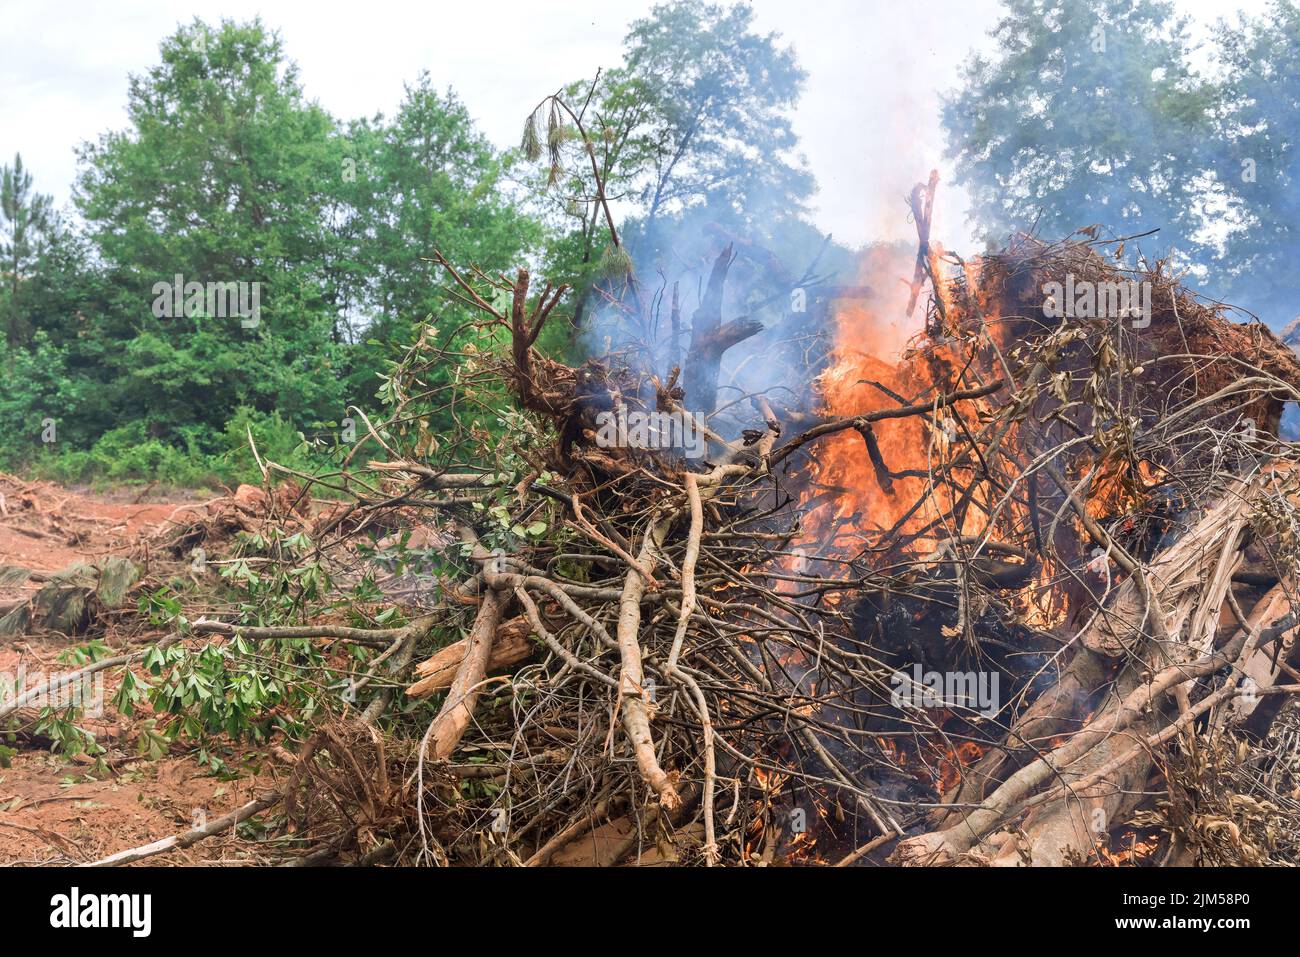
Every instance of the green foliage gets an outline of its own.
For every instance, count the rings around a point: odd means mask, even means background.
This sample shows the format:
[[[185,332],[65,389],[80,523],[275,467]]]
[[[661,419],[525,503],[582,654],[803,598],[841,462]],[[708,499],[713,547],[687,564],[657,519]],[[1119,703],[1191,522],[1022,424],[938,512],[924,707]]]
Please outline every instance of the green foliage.
[[[335,434],[349,407],[376,408],[376,389],[390,361],[414,341],[419,324],[431,318],[451,334],[469,315],[444,297],[429,258],[435,250],[490,271],[510,268],[542,242],[541,226],[510,199],[505,165],[478,131],[455,94],[435,92],[426,73],[408,88],[396,115],[342,124],[306,98],[279,36],[257,20],[213,25],[196,20],[163,40],[158,64],[130,80],[126,127],[83,146],[76,201],[86,226],[75,233],[50,220],[47,200],[30,193],[30,177],[18,163],[4,169],[0,248],[19,265],[3,267],[0,301],[10,332],[0,357],[8,373],[0,381],[0,467],[29,469],[64,480],[155,479],[188,486],[256,476],[246,433],[250,426],[263,454],[310,473],[331,467],[336,440],[304,445],[299,435]],[[261,320],[255,326],[202,308],[168,316],[169,283],[258,282]],[[42,443],[42,422],[53,418],[59,441]]]
[[[47,447],[39,442],[39,423],[25,447],[0,449],[0,466],[67,483],[141,484],[149,481],[184,488],[216,487],[221,481],[260,484],[262,476],[249,443],[250,432],[263,459],[308,473],[331,465],[337,446],[310,448],[299,431],[277,412],[264,413],[242,405],[218,432],[202,426],[183,428],[176,444],[149,435],[145,423],[138,421],[107,431],[82,450],[63,440]]]
[[[644,98],[649,113],[638,133],[637,152],[649,160],[637,186],[649,224],[668,212],[708,200],[714,206],[729,205],[754,221],[773,214],[797,211],[812,189],[812,179],[794,153],[797,143],[789,115],[798,98],[805,76],[790,48],[778,46],[777,35],[753,32],[753,9],[740,3],[730,7],[675,0],[656,6],[649,17],[634,22],[625,41],[627,56],[624,81],[616,96]]]
[[[541,157],[540,126],[546,131],[545,214],[560,235],[547,247],[547,275],[576,288],[575,326],[581,323],[595,287],[620,283],[634,259],[643,272],[680,262],[682,236],[697,236],[700,223],[718,223],[762,243],[802,213],[814,184],[797,149],[790,117],[806,77],[790,48],[780,45],[778,35],[756,33],[751,8],[675,1],[656,5],[647,17],[633,22],[625,39],[625,64],[591,81],[573,82],[562,97],[574,114],[544,106],[526,124],[522,148],[525,156]],[[608,197],[626,211],[622,230],[625,250],[613,250],[597,193],[597,174]],[[576,130],[579,118],[587,139]]]
[[[219,739],[265,741],[276,731],[295,738],[320,714],[363,704],[358,701],[357,678],[374,654],[369,648],[354,647],[346,658],[328,654],[310,638],[257,640],[240,634],[187,649],[182,643],[149,649],[141,664],[146,676],[125,678],[112,704],[128,716],[146,700],[158,718],[141,740],[141,748],[162,754],[172,741],[184,740],[202,745],[214,771],[223,768],[220,757],[213,748]],[[396,627],[405,624],[399,611],[391,608],[371,621],[358,616],[357,604],[374,599],[373,582],[363,580],[353,592],[338,594],[323,567],[311,558],[315,546],[305,534],[273,530],[264,535],[240,535],[238,557],[221,566],[221,575],[237,598],[240,618],[251,625],[299,624],[331,605],[346,610],[359,626]],[[188,624],[180,597],[166,588],[141,595],[140,609],[153,623],[187,632]]]
[[[436,250],[459,264],[474,264],[489,274],[511,270],[543,240],[540,225],[521,211],[510,196],[506,179],[508,167],[474,128],[466,106],[452,93],[438,94],[426,72],[407,88],[397,114],[388,122],[382,117],[353,123],[348,134],[355,166],[355,181],[344,182],[345,194],[356,214],[349,226],[361,243],[354,258],[361,267],[364,294],[373,304],[348,380],[348,395],[356,402],[371,399],[389,360],[416,340],[420,324],[432,320],[440,331],[438,342],[443,349],[454,346],[452,332],[462,326],[472,315],[441,292],[445,279],[430,260]],[[436,381],[448,382],[449,368],[434,369]],[[477,332],[460,333],[458,341],[475,338]],[[362,330],[350,327],[349,334],[359,339]]]
[[[103,754],[103,748],[97,744],[95,735],[78,725],[78,709],[72,708],[57,709],[53,708],[42,708],[33,727],[34,734],[50,739],[52,752],[62,755],[67,758],[74,758],[83,754],[93,756]]]
[[[77,203],[116,288],[135,297],[110,329],[121,348],[114,381],[116,403],[161,441],[176,442],[180,425],[201,424],[217,430],[240,404],[281,412],[303,422],[338,411],[343,401],[332,369],[338,362],[327,276],[335,239],[328,226],[335,201],[328,187],[339,179],[337,125],[321,108],[304,100],[295,66],[284,63],[281,39],[260,25],[225,22],[215,30],[197,21],[162,42],[161,63],[130,82],[127,110],[131,129],[106,135],[83,150]],[[176,281],[259,283],[262,289],[260,323],[249,329],[235,317],[158,315],[156,284]]]
[[[299,677],[291,665],[319,665],[319,656],[307,641],[292,649],[276,648],[272,642],[252,643],[238,637],[226,644],[209,643],[190,651],[177,643],[146,658],[145,667],[152,680],[143,692],[156,714],[169,716],[159,720],[158,733],[172,740],[186,738],[202,742],[214,735],[224,735],[235,740],[265,741],[275,728],[293,733],[315,712],[315,701],[306,682],[284,680]]]
[[[1225,198],[1225,219],[1229,226],[1223,256],[1215,272],[1228,278],[1227,294],[1278,324],[1296,315],[1300,294],[1300,130],[1300,17],[1300,9],[1291,0],[1275,0],[1263,15],[1254,20],[1243,18],[1234,25],[1220,24],[1216,37],[1225,74],[1222,90],[1223,107],[1219,118],[1215,172]]]
[[[1186,18],[1177,16],[1168,0],[1006,0],[1004,13],[993,33],[997,51],[993,57],[973,56],[964,69],[964,86],[946,101],[942,114],[958,176],[971,192],[971,215],[995,244],[1015,230],[1035,226],[1044,236],[1059,237],[1098,223],[1122,235],[1160,228],[1162,234],[1147,246],[1165,249],[1175,245],[1190,262],[1203,256],[1198,181],[1206,158],[1198,148],[1209,132],[1214,101],[1212,90],[1191,72]]]
[[[75,412],[87,404],[93,391],[90,383],[76,376],[70,368],[67,348],[55,344],[44,330],[37,330],[28,348],[10,348],[2,361],[6,371],[0,378],[0,420],[6,424],[0,435],[0,464],[10,468],[47,450],[42,438],[46,419],[55,419],[56,434],[70,441],[88,439],[87,433],[79,428],[80,418]]]
[[[12,348],[22,340],[30,329],[23,316],[22,289],[38,256],[42,243],[47,240],[54,224],[50,197],[32,191],[32,175],[24,166],[20,155],[16,154],[13,165],[0,165],[0,274],[3,278],[5,297],[3,304],[7,344]]]
[[[1300,96],[1300,13],[1292,0],[1274,0],[1262,16],[1218,24],[1198,71],[1186,21],[1166,0],[1004,0],[1005,13],[993,32],[997,52],[990,57],[974,56],[965,67],[962,87],[948,98],[942,111],[951,157],[972,198],[971,217],[994,245],[1014,230],[1031,228],[1053,238],[1096,223],[1116,235],[1161,230],[1140,244],[1146,254],[1170,255],[1221,294],[1279,326],[1294,317],[1300,284],[1295,241],[1300,224],[1297,100]]]
[[[86,644],[70,646],[59,653],[58,658],[61,664],[69,665],[79,668],[109,656],[111,650],[99,639],[94,639]]]

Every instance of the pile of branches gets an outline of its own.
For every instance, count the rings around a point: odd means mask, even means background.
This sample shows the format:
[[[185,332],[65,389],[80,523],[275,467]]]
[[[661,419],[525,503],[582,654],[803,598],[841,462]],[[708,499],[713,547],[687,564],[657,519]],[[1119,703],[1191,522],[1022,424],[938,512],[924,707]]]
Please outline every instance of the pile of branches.
[[[675,291],[667,324],[631,273],[605,291],[632,329],[673,328],[671,368],[635,344],[571,367],[536,348],[566,289],[443,265],[454,295],[480,312],[479,337],[501,348],[457,352],[431,324],[399,365],[391,383],[392,415],[367,426],[331,489],[352,499],[316,522],[313,546],[339,580],[370,578],[384,547],[406,555],[415,536],[436,562],[423,572],[407,559],[377,586],[405,611],[404,624],[369,628],[314,623],[272,628],[201,619],[195,633],[266,641],[307,636],[383,649],[351,680],[349,706],[302,747],[281,792],[312,862],[331,860],[514,864],[615,863],[1214,863],[1300,860],[1289,751],[1296,721],[1288,703],[1300,684],[1293,600],[1300,549],[1300,480],[1294,448],[1277,437],[1283,403],[1300,398],[1300,361],[1261,324],[1235,322],[1173,281],[1164,262],[1127,272],[1119,249],[1085,235],[1054,245],[1023,236],[1002,254],[967,263],[928,242],[933,183],[913,196],[921,241],[911,298],[930,285],[924,327],[890,384],[863,382],[884,397],[871,411],[837,415],[810,388],[834,349],[804,350],[809,396],[803,403],[743,392],[728,376],[727,353],[765,328],[721,315],[732,246],[719,254],[690,326],[684,368],[674,343],[683,324]],[[856,515],[849,547],[807,527],[805,507],[820,448],[849,438],[858,443],[862,477],[900,505],[889,524]],[[1011,692],[988,709],[957,700],[931,708],[898,703],[899,675],[914,666],[997,675]],[[1151,315],[1050,318],[1042,290],[1067,281],[1148,283]],[[672,414],[708,439],[704,457],[599,440],[604,424],[630,411]],[[924,467],[890,462],[880,438],[901,427],[916,440]],[[489,430],[474,416],[507,396],[514,408]],[[426,422],[435,412],[465,426],[433,436]],[[1243,754],[1228,776],[1224,754]]]

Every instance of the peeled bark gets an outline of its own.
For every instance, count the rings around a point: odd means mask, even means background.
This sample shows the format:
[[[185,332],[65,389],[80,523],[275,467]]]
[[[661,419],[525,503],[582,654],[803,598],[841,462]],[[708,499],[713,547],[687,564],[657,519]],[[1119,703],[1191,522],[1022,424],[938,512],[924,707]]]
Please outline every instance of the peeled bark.
[[[1108,660],[1127,654],[1146,659],[1150,634],[1176,636],[1186,628],[1195,655],[1210,648],[1218,613],[1231,586],[1231,575],[1252,508],[1266,487],[1258,480],[1229,492],[1172,546],[1160,554],[1143,573],[1150,594],[1145,596],[1137,575],[1119,585],[1111,603],[1079,636],[1080,646],[1056,685],[1034,702],[1008,734],[1005,745],[990,751],[965,773],[962,783],[944,802],[955,805],[978,803],[1003,780],[1037,755],[1050,739],[1076,730],[1104,684]],[[962,813],[946,808],[934,811],[930,819],[937,825],[950,825]]]
[[[1278,585],[1255,606],[1246,625],[1222,650],[1155,671],[1151,661],[1135,660],[1126,666],[1114,690],[1120,697],[1062,745],[1015,772],[977,808],[939,830],[902,841],[893,857],[902,864],[954,863],[971,851],[991,856],[999,863],[1059,864],[1088,855],[1113,826],[1122,822],[1145,796],[1142,789],[1152,769],[1152,751],[1146,739],[1177,720],[1176,691],[1185,684],[1214,673],[1237,659],[1265,626],[1288,613],[1285,586]],[[1013,846],[1001,841],[990,847],[988,835],[1028,808],[1032,810],[1021,824],[1022,842]],[[1187,646],[1176,646],[1153,653],[1152,660],[1180,651],[1186,655]],[[1035,797],[1034,792],[1050,783],[1054,788]]]
[[[405,690],[408,697],[421,698],[450,687],[471,646],[470,638],[466,638],[444,647],[433,656],[417,665],[416,673],[421,677]],[[526,618],[518,617],[504,623],[496,634],[486,666],[486,671],[493,672],[504,670],[529,659],[537,648],[529,637],[531,630]]]
[[[620,602],[616,635],[621,657],[619,699],[625,730],[632,744],[638,767],[644,780],[658,796],[666,809],[672,810],[679,805],[680,799],[672,779],[661,767],[656,754],[650,727],[650,709],[645,691],[640,642],[641,602],[646,590],[646,577],[653,573],[657,548],[661,546],[667,531],[668,519],[657,515],[651,521],[635,568],[628,570]]]
[[[484,590],[479,612],[467,641],[468,645],[463,661],[452,682],[442,708],[429,730],[430,752],[434,760],[445,760],[454,752],[471,720],[486,672],[505,599],[491,588]]]

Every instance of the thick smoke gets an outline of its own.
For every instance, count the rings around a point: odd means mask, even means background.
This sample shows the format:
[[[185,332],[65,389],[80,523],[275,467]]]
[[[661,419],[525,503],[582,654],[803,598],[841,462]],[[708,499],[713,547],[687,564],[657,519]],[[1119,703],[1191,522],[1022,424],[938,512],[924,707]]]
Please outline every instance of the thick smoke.
[[[624,231],[638,283],[645,321],[640,323],[618,302],[605,304],[590,316],[583,343],[589,354],[623,353],[632,365],[665,381],[674,364],[689,364],[691,321],[704,296],[711,270],[728,244],[735,254],[724,289],[722,320],[757,319],[764,329],[728,350],[722,362],[718,405],[721,409],[746,394],[761,394],[790,409],[813,410],[819,405],[815,379],[835,345],[836,323],[847,312],[864,325],[864,333],[854,339],[868,344],[881,362],[896,362],[906,340],[921,329],[920,308],[909,322],[904,316],[915,246],[899,242],[850,250],[794,215],[752,216],[703,205],[652,225],[634,221]],[[715,428],[753,424],[746,402],[733,414],[720,412]],[[675,343],[670,312],[676,286],[681,327]],[[900,222],[908,215],[900,198],[898,205]],[[625,291],[618,285],[607,291],[612,298]]]

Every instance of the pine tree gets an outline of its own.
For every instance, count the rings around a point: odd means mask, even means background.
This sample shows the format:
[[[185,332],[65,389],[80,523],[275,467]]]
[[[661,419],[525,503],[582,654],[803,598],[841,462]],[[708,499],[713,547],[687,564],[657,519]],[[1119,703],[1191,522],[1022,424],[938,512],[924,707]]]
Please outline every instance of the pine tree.
[[[0,165],[0,259],[3,263],[6,298],[6,342],[11,349],[22,341],[25,331],[20,298],[20,285],[30,276],[32,268],[54,224],[51,197],[32,191],[32,175],[24,166],[20,155],[16,153],[13,165]]]

